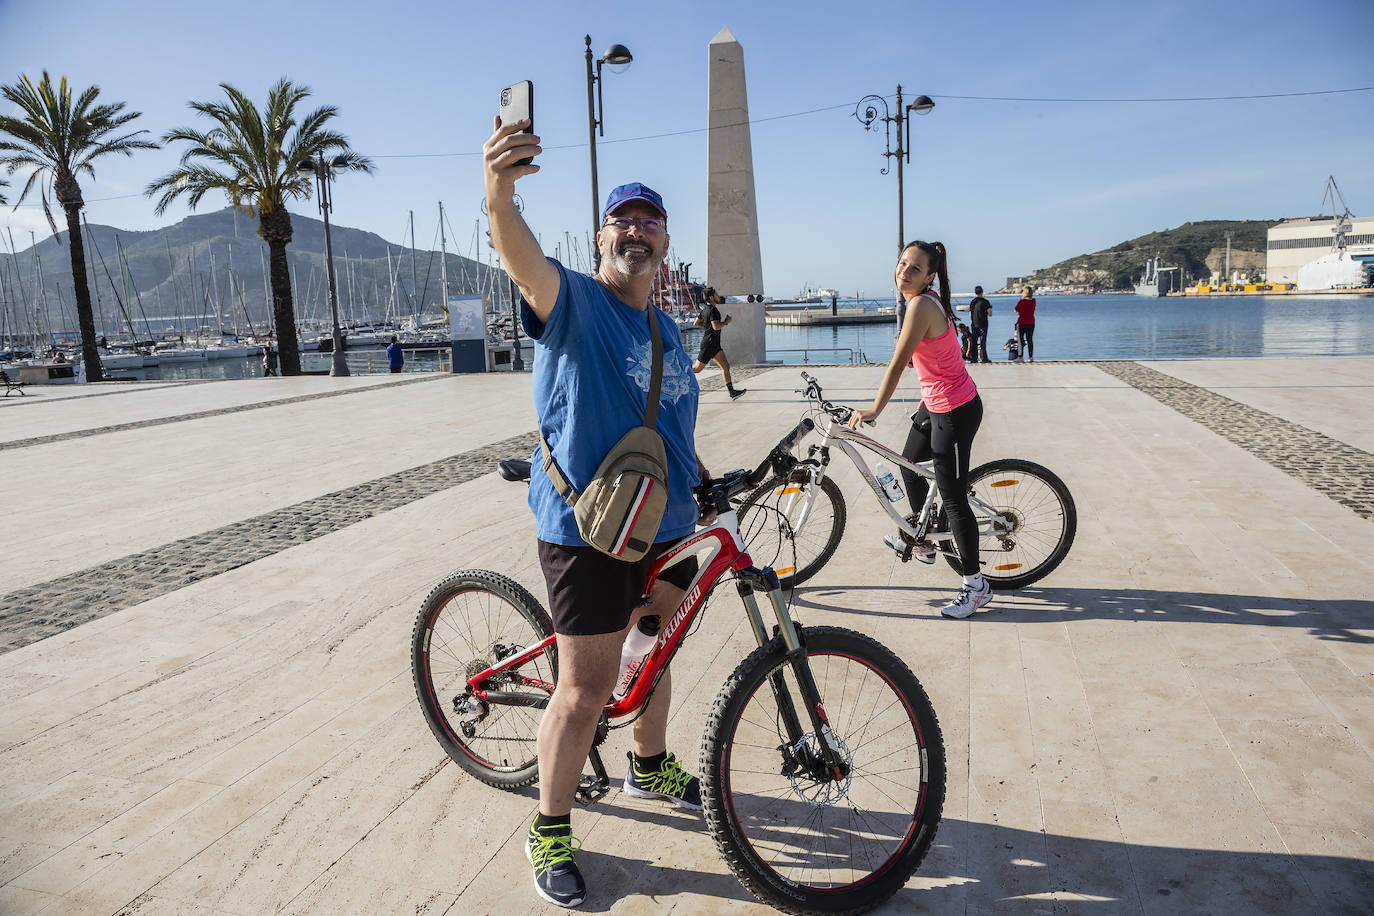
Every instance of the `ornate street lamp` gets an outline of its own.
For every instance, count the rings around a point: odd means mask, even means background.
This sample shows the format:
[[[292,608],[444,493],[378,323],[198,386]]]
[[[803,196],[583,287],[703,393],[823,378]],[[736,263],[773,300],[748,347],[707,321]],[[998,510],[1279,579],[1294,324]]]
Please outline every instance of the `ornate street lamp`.
[[[303,159],[296,165],[296,171],[305,174],[314,174],[317,178],[319,210],[323,216],[326,248],[327,271],[331,314],[333,326],[332,333],[333,346],[330,376],[349,376],[350,372],[345,358],[342,332],[339,324],[336,280],[333,260],[329,215],[332,210],[332,196],[330,190],[332,172],[345,168],[350,164],[346,156],[338,155],[327,161],[322,158],[318,161],[309,158]]]
[[[604,108],[601,97],[601,69],[604,63],[614,73],[624,72],[633,60],[631,52],[624,45],[612,44],[601,57],[595,60],[595,74],[593,70],[594,57],[591,48],[591,38],[589,34],[585,38],[586,48],[585,53],[587,82],[591,191],[593,210],[593,241],[602,224],[596,151],[596,138],[599,131],[604,137]],[[593,242],[592,251],[594,273],[599,269],[600,259],[599,247]]]
[[[910,162],[910,111],[922,115],[928,114],[935,106],[935,102],[927,96],[921,95],[904,108],[902,102],[902,91],[899,83],[897,87],[895,114],[890,114],[886,97],[874,94],[861,98],[856,107],[855,116],[868,131],[879,118],[877,103],[882,105],[882,120],[885,124],[886,140],[885,158],[896,157],[898,194],[898,254],[906,243],[904,231],[903,162]],[[892,150],[892,126],[895,122],[896,129],[896,150]],[[887,174],[889,166],[885,164],[880,174]],[[905,123],[905,135],[902,131]]]

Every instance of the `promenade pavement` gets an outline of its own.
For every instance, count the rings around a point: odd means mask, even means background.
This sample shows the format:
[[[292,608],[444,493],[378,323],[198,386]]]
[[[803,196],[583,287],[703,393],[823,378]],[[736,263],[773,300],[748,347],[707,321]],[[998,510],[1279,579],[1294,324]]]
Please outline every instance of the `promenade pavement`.
[[[423,723],[409,671],[411,627],[424,594],[450,571],[474,566],[502,570],[545,599],[523,487],[492,474],[495,457],[530,451],[534,426],[527,375],[306,378],[36,389],[0,403],[0,500],[8,519],[0,555],[0,914],[542,913],[521,847],[538,796],[484,787],[446,759]],[[849,526],[834,560],[796,595],[794,617],[868,632],[906,659],[939,713],[949,767],[944,817],[931,855],[883,913],[1369,913],[1374,895],[1374,547],[1374,358],[994,364],[972,367],[987,407],[973,461],[1011,455],[1042,462],[1063,476],[1076,498],[1080,527],[1071,555],[1053,575],[960,622],[938,616],[959,581],[944,565],[899,564],[880,544],[884,518],[845,464],[831,466],[849,504]],[[604,801],[573,813],[592,913],[766,913],[730,875],[698,816],[620,792],[628,736],[614,731],[603,750],[615,787]],[[746,398],[732,403],[707,370],[698,449],[713,471],[754,464],[802,414],[795,367],[752,371]],[[752,646],[736,597],[722,589],[676,660],[670,746],[694,769],[707,712],[720,685]],[[883,371],[882,367],[814,367],[832,400],[865,404]],[[874,433],[894,445],[905,440],[902,404],[891,405]]]

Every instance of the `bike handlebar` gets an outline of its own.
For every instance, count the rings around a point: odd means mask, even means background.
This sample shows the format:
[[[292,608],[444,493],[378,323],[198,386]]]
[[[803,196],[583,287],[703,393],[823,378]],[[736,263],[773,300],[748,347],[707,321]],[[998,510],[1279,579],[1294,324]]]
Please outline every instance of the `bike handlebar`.
[[[843,424],[847,423],[853,413],[853,408],[834,404],[825,399],[819,381],[802,369],[801,376],[805,381],[807,386],[804,393],[807,398],[816,400],[819,404],[821,410],[828,414],[837,422]],[[864,421],[865,425],[876,426],[876,420],[870,419]]]
[[[751,474],[749,478],[751,485],[756,485],[764,480],[770,468],[776,466],[780,458],[786,453],[790,453],[798,438],[816,427],[814,423],[809,417],[805,418],[784,437],[778,443]]]
[[[799,438],[816,427],[809,417],[805,418],[785,436],[778,443],[754,470],[739,469],[728,472],[721,477],[704,480],[693,489],[701,510],[727,511],[730,507],[730,498],[763,482],[771,469],[780,474],[786,472],[795,462],[790,453]]]

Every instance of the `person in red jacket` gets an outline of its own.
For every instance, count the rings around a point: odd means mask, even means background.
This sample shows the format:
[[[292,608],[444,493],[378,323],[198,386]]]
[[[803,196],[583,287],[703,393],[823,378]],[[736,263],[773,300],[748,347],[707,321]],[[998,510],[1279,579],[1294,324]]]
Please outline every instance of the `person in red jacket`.
[[[1025,286],[1022,292],[1022,297],[1014,307],[1017,314],[1017,331],[1022,350],[1028,362],[1033,362],[1033,337],[1035,326],[1035,318],[1036,300],[1033,296],[1033,287]]]

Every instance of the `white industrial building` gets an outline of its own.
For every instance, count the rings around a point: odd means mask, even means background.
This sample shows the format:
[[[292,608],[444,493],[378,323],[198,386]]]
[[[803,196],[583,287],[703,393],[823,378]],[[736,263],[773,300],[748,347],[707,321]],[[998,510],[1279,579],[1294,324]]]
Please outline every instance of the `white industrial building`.
[[[1286,220],[1268,230],[1265,280],[1270,283],[1295,283],[1301,288],[1322,289],[1336,287],[1371,286],[1370,274],[1374,269],[1374,217],[1344,217],[1325,216]],[[1336,249],[1337,228],[1344,229],[1344,251]]]

